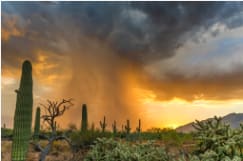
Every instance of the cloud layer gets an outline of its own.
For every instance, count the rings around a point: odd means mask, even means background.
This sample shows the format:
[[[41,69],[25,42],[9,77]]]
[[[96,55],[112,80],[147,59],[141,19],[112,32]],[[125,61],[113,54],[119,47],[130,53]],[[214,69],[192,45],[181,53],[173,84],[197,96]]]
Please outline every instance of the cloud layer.
[[[49,98],[54,99],[65,97],[73,97],[78,107],[83,103],[90,105],[91,116],[97,120],[102,118],[102,115],[107,115],[111,121],[119,116],[125,119],[131,118],[135,122],[140,116],[139,112],[140,106],[137,89],[153,91],[158,101],[170,100],[176,97],[190,101],[199,99],[218,100],[242,99],[243,93],[241,82],[243,81],[242,58],[242,37],[243,11],[242,2],[115,2],[2,2],[2,75],[4,79],[2,83],[2,93],[7,95],[17,83],[21,62],[25,59],[30,59],[33,63],[34,75],[36,82],[36,105],[41,100]],[[77,113],[74,117],[71,113],[66,116],[75,120],[79,119],[81,110],[77,107],[72,110]],[[14,79],[12,86],[8,84],[8,78]],[[15,104],[10,104],[9,109]],[[11,97],[15,99],[14,93]]]

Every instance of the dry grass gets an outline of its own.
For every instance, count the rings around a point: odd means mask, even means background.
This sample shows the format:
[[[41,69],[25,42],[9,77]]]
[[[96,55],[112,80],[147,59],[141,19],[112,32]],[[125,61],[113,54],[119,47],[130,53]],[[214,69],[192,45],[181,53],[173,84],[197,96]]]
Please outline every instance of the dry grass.
[[[4,161],[10,161],[11,159],[11,143],[12,145],[11,141],[2,141],[1,144],[1,160]]]

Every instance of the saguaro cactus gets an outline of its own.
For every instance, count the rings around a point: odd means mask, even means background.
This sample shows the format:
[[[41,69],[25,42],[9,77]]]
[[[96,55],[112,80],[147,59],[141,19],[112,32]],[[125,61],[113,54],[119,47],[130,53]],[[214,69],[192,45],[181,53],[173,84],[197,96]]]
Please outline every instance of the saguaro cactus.
[[[105,129],[107,125],[106,123],[106,119],[105,115],[103,121],[104,122],[100,121],[100,125],[103,133],[104,131],[105,133]]]
[[[40,128],[40,107],[37,107],[36,112],[35,119],[34,134],[34,140],[38,140],[39,136]]]
[[[141,120],[139,118],[139,123],[137,128],[136,129],[136,130],[139,134],[141,131]]]
[[[14,123],[13,135],[12,154],[11,152],[12,161],[25,161],[28,149],[29,141],[31,137],[31,128],[32,116],[33,98],[33,94],[32,90],[33,86],[32,75],[32,67],[30,61],[24,61],[24,62],[22,66],[22,73],[21,77],[20,86],[18,90],[14,90],[17,94],[16,109],[15,108]]]
[[[127,119],[127,124],[125,126],[126,133],[129,134],[131,129],[130,125],[130,121],[128,120]]]
[[[116,134],[117,133],[117,129],[116,122],[115,120],[113,124],[112,123],[113,134]]]
[[[88,125],[88,119],[87,112],[87,108],[86,104],[83,104],[82,107],[82,118],[81,127],[81,131],[87,131]]]

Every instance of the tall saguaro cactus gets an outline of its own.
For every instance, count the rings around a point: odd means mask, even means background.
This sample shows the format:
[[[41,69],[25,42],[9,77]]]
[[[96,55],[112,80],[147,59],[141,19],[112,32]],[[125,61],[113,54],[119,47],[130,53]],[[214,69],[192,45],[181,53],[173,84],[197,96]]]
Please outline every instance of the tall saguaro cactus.
[[[37,140],[38,140],[39,136],[38,137],[40,130],[40,107],[37,107],[35,118],[34,134],[34,139]]]
[[[87,112],[87,108],[86,104],[83,104],[82,109],[82,118],[81,127],[81,131],[87,131],[88,125],[88,119]]]
[[[18,90],[14,90],[17,94],[16,109],[15,108],[14,123],[13,135],[12,154],[11,152],[12,161],[25,161],[28,149],[29,140],[31,137],[31,129],[32,115],[33,99],[33,95],[32,88],[33,90],[32,71],[32,67],[30,61],[24,61],[24,62],[22,66],[22,73],[21,77],[20,86]]]

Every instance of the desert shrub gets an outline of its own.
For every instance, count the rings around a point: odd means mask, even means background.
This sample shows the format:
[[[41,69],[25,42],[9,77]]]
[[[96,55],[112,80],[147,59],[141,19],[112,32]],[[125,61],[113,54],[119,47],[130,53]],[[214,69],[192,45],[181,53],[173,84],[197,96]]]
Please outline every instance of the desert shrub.
[[[183,156],[182,156],[176,161],[242,161],[242,157],[236,156],[235,156],[232,158],[231,158],[227,156],[220,158],[219,159],[219,155],[214,151],[209,150],[209,151],[206,152],[202,154],[198,155],[188,155],[187,157]]]
[[[192,156],[189,156],[187,160],[194,161],[242,161],[243,155],[243,125],[241,125],[241,128],[235,130],[231,129],[229,125],[222,123],[222,119],[216,117],[213,119],[202,122],[197,121],[194,125],[194,126],[197,130],[196,134],[195,132],[195,137],[198,143],[197,148],[194,152]],[[183,158],[180,159],[183,160]]]
[[[220,118],[216,118],[213,120],[209,120],[205,122],[198,122],[195,127],[198,130],[196,138],[199,142],[198,146],[199,148],[196,153],[205,153],[209,151],[214,151],[210,153],[216,152],[219,156],[221,158],[225,156],[232,158],[236,155],[240,156],[242,151],[241,151],[243,147],[243,130],[242,128],[238,130],[232,130],[229,125],[224,124]]]
[[[59,152],[70,151],[70,147],[69,146],[66,142],[60,141],[54,141],[52,147],[51,146],[51,151]]]
[[[95,141],[95,145],[92,145],[92,149],[89,151],[84,160],[85,161],[169,161],[172,159],[171,158],[164,149],[155,145],[154,145],[152,141],[149,141],[145,143],[141,143],[123,142],[121,140],[117,140],[110,138],[111,139],[103,138],[99,138]]]
[[[165,144],[169,145],[180,146],[187,142],[191,142],[193,141],[193,137],[192,134],[188,133],[189,134],[181,133],[180,133],[173,129],[168,129],[152,128],[147,131],[143,132],[138,135],[135,133],[133,133],[131,137],[136,138],[140,140],[160,140],[164,142]]]
[[[12,138],[12,136],[13,130],[11,129],[5,128],[1,128],[1,137],[4,138]]]
[[[93,144],[96,139],[100,137],[112,137],[112,133],[108,132],[101,132],[97,130],[95,131],[88,130],[86,131],[82,131],[74,132],[70,134],[70,138],[73,143],[75,143],[75,146],[80,148],[87,147],[92,144]]]
[[[185,154],[176,155],[169,153],[163,148],[157,145],[151,141],[145,142],[146,139],[151,140],[154,138],[159,139],[165,141],[165,144],[172,144],[179,145],[183,144],[188,141],[193,141],[192,134],[188,134],[178,133],[174,130],[164,129],[165,130],[157,129],[154,131],[149,131],[141,133],[139,136],[141,140],[137,141],[136,142],[136,133],[132,133],[128,136],[135,139],[131,139],[133,142],[124,141],[126,140],[117,139],[117,137],[108,139],[104,138],[98,138],[91,147],[91,149],[86,156],[84,160],[87,161],[242,161],[243,155],[243,125],[238,129],[234,130],[229,127],[229,125],[223,124],[221,118],[215,118],[215,119],[203,122],[198,122],[194,125],[197,130],[198,131],[194,134],[194,138],[197,144],[196,149],[192,154]]]
[[[73,132],[77,130],[76,124],[72,123],[71,123],[69,124],[68,125],[68,130],[66,131],[70,132]]]
[[[193,136],[190,134],[181,133],[176,131],[177,130],[171,129],[165,129],[161,131],[161,141],[162,139],[165,143],[165,144],[177,146],[182,146],[184,143],[189,142],[193,140]]]

